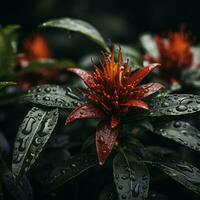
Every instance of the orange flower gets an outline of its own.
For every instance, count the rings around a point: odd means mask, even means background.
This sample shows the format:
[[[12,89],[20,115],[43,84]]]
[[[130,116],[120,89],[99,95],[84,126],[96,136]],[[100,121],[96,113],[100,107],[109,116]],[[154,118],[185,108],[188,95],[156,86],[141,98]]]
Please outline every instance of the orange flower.
[[[111,54],[104,54],[104,58],[100,67],[94,66],[94,70],[91,74],[81,69],[72,68],[68,70],[76,74],[82,78],[87,87],[86,94],[88,102],[74,110],[66,119],[66,124],[71,123],[78,119],[87,118],[104,118],[97,127],[96,136],[96,145],[99,162],[101,164],[103,164],[110,153],[113,147],[117,140],[118,132],[120,125],[120,120],[122,116],[131,108],[142,109],[148,110],[149,108],[143,99],[148,96],[154,93],[163,88],[163,85],[156,83],[152,83],[140,85],[138,84],[156,67],[160,64],[155,63],[141,69],[133,73],[132,68],[128,64],[128,62],[123,60],[121,49],[119,49],[118,54],[118,59],[115,63],[114,56],[114,52]]]
[[[179,78],[180,74],[180,73],[183,69],[192,66],[193,56],[191,42],[189,35],[185,30],[183,27],[179,32],[171,32],[168,34],[168,38],[161,37],[159,36],[155,36],[154,39],[156,43],[158,50],[159,54],[159,58],[158,59],[154,58],[148,54],[145,55],[145,60],[147,60],[151,62],[159,62],[163,65],[161,66],[160,71],[164,78],[169,78],[171,79],[176,78],[174,79]]]
[[[26,55],[29,61],[31,61],[41,59],[47,59],[52,57],[52,55],[49,49],[45,40],[41,35],[37,34],[38,35],[35,35],[31,38],[27,39],[24,44],[25,52],[26,50]]]

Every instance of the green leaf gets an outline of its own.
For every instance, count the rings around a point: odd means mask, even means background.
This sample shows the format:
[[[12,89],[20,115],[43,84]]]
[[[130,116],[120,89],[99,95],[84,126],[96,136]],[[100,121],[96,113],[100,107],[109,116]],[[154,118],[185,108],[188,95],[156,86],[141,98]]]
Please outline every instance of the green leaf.
[[[63,87],[56,85],[51,85],[47,84],[45,85],[37,86],[32,88],[27,92],[29,93],[22,98],[25,100],[31,102],[35,104],[43,105],[51,107],[68,108],[74,108],[84,103],[85,101],[83,94],[81,92],[74,88],[68,87]]]
[[[15,82],[0,82],[0,89],[2,89],[9,86],[13,85],[17,85],[16,84]]]
[[[155,127],[154,132],[165,137],[175,141],[192,149],[198,151],[200,151],[200,131],[186,122],[182,121],[171,121],[169,122],[165,122],[160,124],[156,124],[156,129]]]
[[[67,69],[68,67],[72,67],[76,65],[71,61],[69,60],[62,60],[46,59],[42,59],[40,60],[34,61],[30,63],[27,67],[22,69],[17,75],[17,76],[22,75],[33,72],[37,70],[48,69],[56,69],[60,70],[63,69]]]
[[[106,186],[105,187],[101,193],[99,199],[100,200],[114,200],[118,199],[116,198],[117,196],[115,186],[112,184]]]
[[[19,128],[15,142],[14,152],[13,155],[12,170],[15,175],[17,178],[19,181],[28,170],[35,161],[42,150],[44,146],[50,137],[56,125],[58,118],[58,109],[54,109],[49,111],[40,109],[35,107],[33,107],[28,113]]]
[[[159,57],[159,53],[157,45],[154,39],[153,40],[153,36],[149,34],[145,34],[140,37],[140,41],[145,51],[151,56],[156,59],[160,58]]]
[[[152,165],[153,166],[158,168],[175,180],[180,183],[187,188],[198,194],[200,194],[200,170],[197,168],[186,162],[178,160],[177,158],[177,154],[176,154],[170,150],[160,147],[150,147],[146,148],[146,154],[145,158],[146,162]]]
[[[0,29],[0,76],[4,76],[8,74],[11,70],[12,66],[13,68],[15,56],[14,51],[12,47],[11,42],[9,39],[10,38],[6,36],[2,29]]]
[[[119,46],[121,48],[123,56],[124,59],[128,59],[129,60],[129,64],[132,65],[134,70],[141,68],[143,66],[142,57],[137,49],[131,46],[119,44],[116,44],[116,46]],[[118,48],[115,48],[115,54],[117,55]]]
[[[9,25],[3,28],[2,31],[8,39],[10,42],[14,52],[16,53],[17,52],[18,38],[19,33],[20,25],[12,24],[14,25]]]
[[[148,102],[148,104],[150,108],[149,112],[146,112],[146,115],[153,116],[158,117],[156,116],[171,115],[182,115],[186,114],[193,113],[200,111],[200,97],[199,95],[183,94],[167,94],[167,95],[152,97]]]
[[[88,155],[82,155],[73,157],[67,160],[63,163],[61,164],[54,170],[52,172],[49,176],[50,177],[48,181],[47,182],[47,187],[49,191],[53,190],[59,187],[68,181],[74,178],[90,168],[95,166],[98,165],[98,162],[96,158],[96,155],[86,154]]]
[[[106,43],[101,35],[98,31],[97,29],[87,22],[86,22],[82,20],[70,18],[63,18],[59,19],[54,19],[46,22],[39,26],[42,27],[51,27],[64,29],[68,31],[78,32],[86,36],[95,42],[104,49],[108,51],[109,51],[109,49]]]
[[[145,164],[141,161],[135,159],[139,156],[132,154],[125,154],[123,151],[122,153],[118,153],[113,162],[113,169],[114,179],[116,186],[118,194],[119,200],[125,200],[123,199],[130,200],[142,200],[148,196],[149,184],[149,179],[150,179],[148,170]]]

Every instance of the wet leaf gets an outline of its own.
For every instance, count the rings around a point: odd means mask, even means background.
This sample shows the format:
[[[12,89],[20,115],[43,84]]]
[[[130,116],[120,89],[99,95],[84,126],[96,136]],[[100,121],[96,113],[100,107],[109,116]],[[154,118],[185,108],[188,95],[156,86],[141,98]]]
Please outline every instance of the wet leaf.
[[[30,62],[28,66],[25,68],[21,69],[19,73],[15,74],[18,76],[33,72],[38,70],[47,69],[58,69],[56,70],[67,69],[68,67],[72,67],[76,65],[70,60],[62,60],[46,59],[41,59],[39,60]]]
[[[142,161],[135,159],[139,157],[138,156],[133,154],[127,154],[123,153],[123,154],[119,153],[114,159],[113,164],[113,169],[114,179],[116,186],[118,194],[119,200],[142,200],[146,198],[147,198],[148,194],[149,186],[149,179],[150,179],[147,167],[146,166]]]
[[[78,32],[86,36],[90,39],[97,43],[99,45],[104,49],[108,51],[109,51],[109,49],[106,43],[101,35],[98,31],[97,29],[87,22],[83,21],[83,20],[68,18],[62,18],[60,19],[56,19],[48,21],[42,24],[41,27],[51,27],[64,29],[68,31]]]
[[[19,181],[28,170],[35,161],[45,145],[54,129],[58,119],[58,109],[54,109],[49,111],[40,109],[35,107],[33,107],[28,113],[19,128],[15,142],[14,152],[13,155],[12,170]]]
[[[198,194],[200,194],[200,170],[197,168],[186,162],[179,160],[177,154],[174,152],[165,148],[159,147],[149,147],[147,148],[146,149],[146,153],[145,160],[153,166],[158,168],[175,180],[180,183],[187,188]]]
[[[99,199],[100,200],[116,200],[117,198],[116,190],[114,185],[112,184],[106,186],[105,187],[101,193]]]
[[[146,112],[146,115],[153,116],[173,115],[182,115],[186,114],[193,113],[200,111],[200,97],[199,95],[183,94],[168,94],[161,96],[157,96],[150,99],[147,103],[149,106],[149,113]]]
[[[78,106],[82,105],[85,101],[83,94],[81,92],[74,88],[68,87],[64,87],[56,85],[51,85],[47,84],[45,85],[37,86],[32,88],[27,92],[29,93],[22,98],[25,100],[31,102],[35,104],[44,105],[49,107],[68,108],[75,108]]]
[[[154,132],[165,137],[175,141],[192,149],[198,151],[200,151],[200,131],[194,127],[189,124],[188,122],[180,121],[171,121],[169,122],[162,123],[160,124],[156,124],[156,126],[154,130]]]
[[[32,187],[28,179],[25,177],[21,180],[19,184],[17,184],[14,178],[14,176],[10,171],[7,166],[1,155],[0,156],[0,198],[4,199],[3,196],[3,194],[10,199],[17,200],[33,200],[33,192]]]
[[[90,168],[96,166],[98,163],[96,157],[96,155],[92,155],[88,154],[87,155],[83,155],[72,157],[61,164],[55,168],[49,176],[49,180],[47,182],[47,186],[48,190],[53,190],[59,187],[68,181],[74,178]]]
[[[0,82],[0,89],[2,89],[9,86],[16,85],[16,83],[14,82]]]
[[[167,160],[166,158],[164,159],[159,159],[159,160],[155,162],[154,160],[153,165],[157,167],[165,173],[175,180],[180,183],[187,188],[198,194],[200,194],[200,170],[197,168],[186,162],[175,160]]]

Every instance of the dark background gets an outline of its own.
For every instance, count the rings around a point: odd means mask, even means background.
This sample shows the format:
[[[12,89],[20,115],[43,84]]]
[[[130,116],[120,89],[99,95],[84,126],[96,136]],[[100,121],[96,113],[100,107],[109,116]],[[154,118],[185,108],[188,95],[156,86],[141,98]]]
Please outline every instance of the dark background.
[[[120,42],[133,42],[137,39],[139,34],[147,31],[161,33],[165,31],[178,29],[180,23],[186,23],[188,28],[193,34],[193,35],[198,37],[200,34],[200,27],[199,23],[200,15],[200,8],[198,0],[182,1],[169,0],[165,1],[159,0],[150,1],[138,0],[137,1],[131,0],[2,0],[0,7],[0,24],[3,25],[16,23],[23,25],[24,31],[29,31],[38,24],[52,18],[64,17],[68,16],[69,17],[80,18],[89,21],[99,29],[106,39],[112,38],[112,40],[116,40]]]

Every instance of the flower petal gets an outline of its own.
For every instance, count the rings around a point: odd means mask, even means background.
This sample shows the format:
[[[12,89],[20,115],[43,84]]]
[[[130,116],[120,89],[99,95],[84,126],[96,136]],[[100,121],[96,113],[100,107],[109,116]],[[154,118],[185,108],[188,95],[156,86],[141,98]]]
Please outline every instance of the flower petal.
[[[148,65],[150,66],[144,67],[136,72],[132,75],[129,81],[129,85],[130,84],[133,86],[137,86],[150,72],[155,68],[161,65],[158,63],[151,63],[153,64]]]
[[[76,68],[69,68],[68,71],[72,72],[79,76],[84,82],[88,87],[89,87],[94,84],[92,75],[90,74],[86,71],[82,69]]]
[[[141,89],[145,89],[145,91],[142,97],[141,98],[147,97],[148,96],[160,90],[165,88],[166,87],[162,84],[158,83],[148,83],[150,84],[145,84],[138,87],[139,89],[143,88]]]
[[[96,134],[96,146],[99,163],[101,165],[103,165],[105,161],[111,152],[114,146],[116,141],[117,141],[118,131],[118,127],[113,129],[112,129],[109,121],[101,121],[97,127]]]
[[[141,108],[147,110],[149,109],[149,107],[144,101],[138,100],[132,99],[134,100],[129,100],[129,101],[123,104],[122,105],[130,107],[134,107]]]
[[[82,105],[70,113],[65,122],[65,126],[66,125],[69,123],[71,123],[79,119],[90,118],[103,118],[104,116],[104,115],[103,111],[102,111],[94,106],[95,105],[89,104],[84,104]]]

